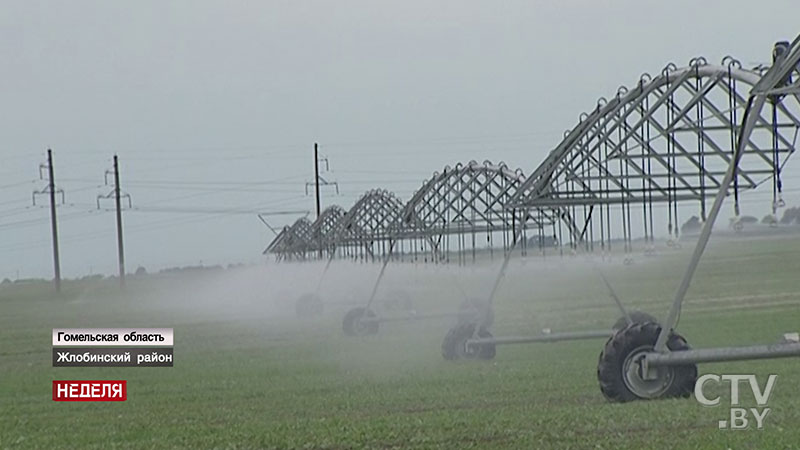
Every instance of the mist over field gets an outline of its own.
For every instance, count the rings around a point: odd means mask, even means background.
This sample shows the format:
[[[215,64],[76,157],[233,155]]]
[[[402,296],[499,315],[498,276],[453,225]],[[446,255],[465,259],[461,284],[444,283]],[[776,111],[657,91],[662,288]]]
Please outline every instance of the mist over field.
[[[26,0],[0,5],[0,449],[648,449],[790,449],[800,444],[800,298],[797,257],[800,252],[800,182],[793,157],[800,134],[800,8],[797,1],[523,1],[298,1],[140,0],[135,2]]]
[[[598,391],[594,365],[604,339],[556,343],[499,346],[497,357],[490,361],[443,361],[439,344],[456,320],[453,316],[421,319],[423,315],[454,312],[466,296],[487,296],[501,261],[495,257],[464,266],[389,262],[374,305],[381,318],[418,318],[381,323],[377,335],[353,338],[342,334],[342,318],[350,307],[364,305],[380,270],[380,264],[333,261],[318,290],[326,309],[317,317],[296,317],[295,300],[316,289],[326,262],[270,263],[258,266],[129,277],[125,291],[120,291],[115,279],[66,281],[62,296],[53,296],[50,284],[39,282],[0,285],[0,324],[3,328],[0,394],[6,407],[1,410],[0,446],[29,448],[58,447],[106,448],[110,441],[122,447],[223,447],[236,443],[245,447],[284,448],[378,447],[585,448],[588,442],[603,448],[673,445],[677,435],[687,449],[714,445],[790,447],[797,440],[791,425],[797,418],[793,385],[800,373],[794,359],[702,365],[704,371],[780,373],[767,430],[724,434],[715,424],[725,414],[687,399],[610,405]],[[528,336],[548,332],[607,329],[621,316],[600,276],[605,276],[626,307],[664,317],[692,247],[688,239],[680,250],[659,244],[655,254],[633,253],[628,263],[624,253],[514,257],[496,297],[494,336]],[[721,238],[713,241],[702,263],[680,321],[680,330],[693,345],[704,346],[773,342],[784,332],[796,330],[799,301],[790,262],[797,249],[796,234]],[[170,368],[50,368],[50,328],[51,327],[172,327],[175,331],[175,365]],[[128,401],[120,403],[48,405],[50,381],[65,378],[128,379]],[[401,290],[411,297],[414,313],[387,307],[386,300]]]

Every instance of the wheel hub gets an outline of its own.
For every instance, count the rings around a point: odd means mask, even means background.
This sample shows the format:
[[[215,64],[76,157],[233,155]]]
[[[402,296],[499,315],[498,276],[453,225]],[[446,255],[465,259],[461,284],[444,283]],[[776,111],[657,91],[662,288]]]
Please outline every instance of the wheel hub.
[[[651,399],[660,397],[663,393],[667,391],[674,379],[674,371],[669,367],[663,366],[650,369],[647,377],[645,377],[643,362],[647,353],[653,351],[652,346],[643,346],[632,351],[626,358],[623,364],[623,380],[626,386],[632,393],[641,398],[646,399]]]
[[[367,330],[367,324],[362,320],[366,317],[366,313],[354,319],[354,328],[356,332],[358,335],[362,335],[366,334]]]
[[[472,356],[474,352],[474,351],[468,344],[468,339],[465,339],[463,343],[459,348],[461,349],[461,356],[464,357],[468,358]]]
[[[474,344],[470,345],[469,342],[474,336],[464,337],[462,344],[461,342],[457,347],[459,352],[459,356],[463,359],[474,359],[479,353],[481,349],[480,344]]]

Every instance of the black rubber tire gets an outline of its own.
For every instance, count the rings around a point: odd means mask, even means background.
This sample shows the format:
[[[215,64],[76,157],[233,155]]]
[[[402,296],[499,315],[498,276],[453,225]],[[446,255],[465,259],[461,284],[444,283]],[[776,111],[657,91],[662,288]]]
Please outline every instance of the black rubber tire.
[[[658,323],[657,319],[651,315],[641,311],[628,311],[628,313],[630,316],[633,323],[648,323],[646,322]],[[622,316],[616,321],[612,327],[613,332],[617,332],[627,327],[628,323],[626,317]]]
[[[599,357],[597,375],[601,391],[608,400],[614,402],[628,402],[636,400],[660,398],[687,398],[693,393],[697,377],[697,366],[693,364],[663,367],[664,373],[668,374],[669,380],[665,382],[663,390],[653,397],[646,397],[638,395],[630,390],[626,382],[624,365],[629,355],[653,348],[662,327],[655,322],[632,324],[614,334],[607,342]],[[684,338],[673,332],[669,337],[667,345],[670,350],[675,351],[688,350],[689,346]]]
[[[472,323],[463,323],[457,325],[449,330],[442,343],[442,354],[445,360],[459,360],[463,359],[476,360],[492,360],[496,355],[496,348],[495,344],[485,344],[478,346],[472,346],[468,349],[465,342],[473,337],[475,330],[476,324]],[[485,328],[481,327],[478,331],[478,337],[483,338],[491,338],[492,336]]]
[[[480,323],[481,328],[486,329],[491,327],[495,319],[493,308],[488,305],[486,301],[474,298],[470,298],[463,301],[459,307],[458,318],[458,324]]]
[[[379,327],[379,323],[377,320],[365,322],[359,322],[363,318],[377,319],[375,312],[370,309],[363,307],[357,307],[348,311],[343,320],[343,331],[346,336],[365,336],[377,334]]]
[[[313,317],[321,315],[324,309],[324,305],[320,297],[315,294],[309,293],[301,296],[296,302],[296,313],[298,317]]]

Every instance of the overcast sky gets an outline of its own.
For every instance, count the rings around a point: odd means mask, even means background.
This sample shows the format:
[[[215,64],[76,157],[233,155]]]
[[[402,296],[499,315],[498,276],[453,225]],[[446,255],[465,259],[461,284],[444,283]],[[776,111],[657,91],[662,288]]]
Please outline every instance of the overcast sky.
[[[305,182],[312,180],[312,145],[317,140],[331,167],[325,178],[339,183],[341,195],[324,188],[324,204],[351,205],[364,190],[380,186],[396,191],[404,201],[431,172],[458,161],[491,159],[531,172],[582,112],[591,109],[599,96],[611,96],[621,84],[633,85],[642,72],[658,73],[668,61],[683,65],[693,56],[703,55],[714,63],[730,53],[747,65],[769,61],[773,42],[793,39],[800,31],[800,4],[795,0],[767,2],[737,1],[373,1],[55,1],[0,1],[0,278],[52,276],[48,209],[31,206],[31,192],[46,185],[37,176],[47,148],[54,149],[56,177],[67,203],[59,208],[63,273],[67,276],[114,272],[116,257],[114,215],[96,208],[95,199],[110,189],[101,185],[114,153],[120,156],[123,186],[139,209],[125,213],[128,265],[131,270],[141,264],[151,270],[173,265],[257,262],[272,235],[250,211],[312,210],[313,198],[304,195]],[[206,214],[202,210],[241,209],[243,214]],[[276,216],[273,223],[283,225],[297,216]]]

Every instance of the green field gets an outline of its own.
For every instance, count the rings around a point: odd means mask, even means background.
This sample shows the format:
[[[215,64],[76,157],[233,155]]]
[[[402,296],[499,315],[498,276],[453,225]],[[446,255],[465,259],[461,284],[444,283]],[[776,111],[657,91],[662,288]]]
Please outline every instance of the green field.
[[[314,287],[322,267],[319,263],[261,267],[193,276],[151,276],[131,280],[123,295],[112,280],[67,282],[63,296],[55,297],[46,283],[0,285],[0,448],[604,448],[732,448],[737,449],[800,448],[800,361],[789,359],[700,365],[700,372],[779,374],[764,430],[721,431],[716,424],[728,415],[724,393],[721,407],[704,407],[692,399],[609,404],[598,391],[595,369],[603,340],[498,347],[494,361],[445,362],[440,354],[441,339],[451,324],[448,319],[383,324],[378,336],[346,339],[340,328],[346,306],[330,304],[321,318],[302,320],[292,314],[294,298]],[[800,238],[718,240],[706,253],[677,329],[695,347],[773,343],[785,332],[800,330]],[[583,257],[532,257],[514,261],[497,299],[494,335],[534,334],[546,327],[554,331],[606,328],[619,317],[600,279]],[[173,327],[175,331],[175,366],[171,368],[51,368],[51,329],[57,327]],[[463,267],[397,265],[388,269],[383,294],[402,288],[412,294],[419,313],[451,311],[459,304],[462,292],[485,296],[499,260]],[[627,305],[664,317],[692,245],[679,250],[660,249],[657,256],[635,255],[635,265],[626,266],[617,258],[600,265]],[[117,403],[52,402],[51,381],[55,379],[127,379],[128,401]],[[364,298],[379,268],[373,264],[335,263],[323,284],[322,294],[331,302]],[[750,394],[744,405],[755,406]]]

